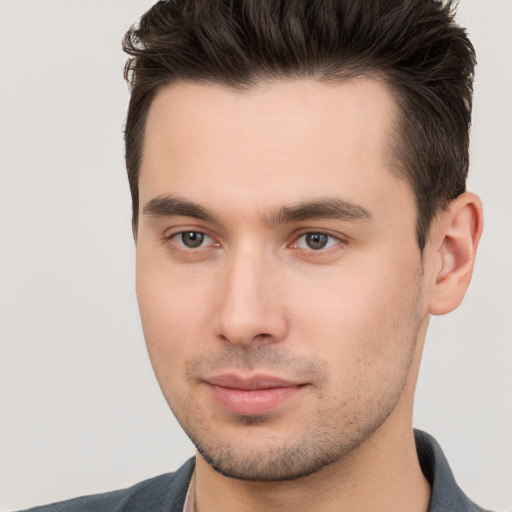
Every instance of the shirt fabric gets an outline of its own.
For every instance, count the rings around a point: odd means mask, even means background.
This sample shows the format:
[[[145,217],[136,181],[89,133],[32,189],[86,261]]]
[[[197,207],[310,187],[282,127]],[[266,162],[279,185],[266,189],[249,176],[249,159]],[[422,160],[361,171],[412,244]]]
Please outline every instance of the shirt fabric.
[[[185,512],[193,506],[193,490],[190,484],[194,472],[195,458],[191,458],[175,472],[162,475],[146,480],[126,489],[77,498],[30,509],[24,512]],[[488,512],[473,503],[458,486],[446,459],[439,445],[432,436],[415,429],[416,446],[421,468],[431,487],[431,494],[428,512]],[[184,509],[188,493],[188,509]]]

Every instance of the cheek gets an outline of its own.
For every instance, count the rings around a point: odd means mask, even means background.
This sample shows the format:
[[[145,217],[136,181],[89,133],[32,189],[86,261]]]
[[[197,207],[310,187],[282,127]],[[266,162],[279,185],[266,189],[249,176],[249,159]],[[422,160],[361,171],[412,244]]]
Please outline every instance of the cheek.
[[[295,303],[290,309],[295,311],[293,323],[296,337],[309,344],[312,351],[341,375],[353,375],[360,373],[362,368],[392,367],[402,359],[408,358],[415,342],[419,321],[417,300],[419,283],[417,266],[405,261],[391,260],[370,265],[352,266],[350,270],[338,269],[326,280],[317,281],[317,287],[302,288]]]
[[[198,321],[200,317],[200,311],[206,304],[205,298],[210,293],[208,289],[212,280],[201,274],[201,268],[195,265],[174,265],[169,262],[169,257],[164,251],[138,248],[136,280],[137,296],[143,323],[148,329],[157,330],[161,335],[172,334],[178,337],[191,326],[194,316]]]
[[[137,296],[144,334],[150,358],[157,377],[162,386],[162,380],[174,379],[182,373],[185,360],[198,349],[197,343],[207,346],[207,303],[204,299],[208,292],[205,283],[184,274],[170,271],[155,264],[146,265],[141,257],[137,263]]]

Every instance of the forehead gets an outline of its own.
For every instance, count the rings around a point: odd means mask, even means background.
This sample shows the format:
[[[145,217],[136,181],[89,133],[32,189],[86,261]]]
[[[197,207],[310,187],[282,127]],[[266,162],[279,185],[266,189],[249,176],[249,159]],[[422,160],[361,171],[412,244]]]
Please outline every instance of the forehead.
[[[367,195],[377,188],[382,180],[396,179],[392,172],[391,146],[396,104],[387,86],[372,78],[358,78],[342,83],[324,83],[314,80],[299,80],[263,82],[248,90],[241,92],[221,85],[178,82],[163,88],[154,99],[147,120],[140,179],[141,204],[162,192],[188,196],[191,192],[211,202],[227,199],[223,191],[227,187],[232,197],[259,198],[267,203],[273,199],[278,203],[304,199],[304,195],[327,195],[363,192]]]

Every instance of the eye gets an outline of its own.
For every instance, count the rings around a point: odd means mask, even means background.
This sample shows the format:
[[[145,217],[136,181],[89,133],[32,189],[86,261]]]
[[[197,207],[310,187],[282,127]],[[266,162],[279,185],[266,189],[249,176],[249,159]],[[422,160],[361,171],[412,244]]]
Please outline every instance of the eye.
[[[195,249],[203,247],[212,243],[213,239],[209,236],[204,233],[196,231],[183,231],[172,236],[170,239],[174,241],[178,244],[183,246],[189,249]]]
[[[326,233],[320,232],[308,232],[298,237],[295,243],[294,242],[294,246],[298,248],[307,249],[315,251],[319,251],[323,249],[327,249],[339,243],[341,241],[334,236]]]

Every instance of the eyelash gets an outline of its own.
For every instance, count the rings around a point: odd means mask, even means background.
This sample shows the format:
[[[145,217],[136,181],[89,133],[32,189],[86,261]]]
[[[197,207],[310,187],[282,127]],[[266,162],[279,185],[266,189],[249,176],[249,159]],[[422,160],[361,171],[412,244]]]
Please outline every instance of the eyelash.
[[[309,231],[302,233],[296,237],[294,242],[290,246],[296,249],[302,249],[314,253],[324,253],[328,252],[332,249],[334,249],[336,245],[342,244],[344,242],[340,238],[327,232],[321,231]],[[300,247],[298,242],[302,239],[306,240],[309,235],[311,237],[320,235],[327,238],[326,245],[325,247],[321,247],[317,249],[313,249],[312,247]]]
[[[194,251],[205,250],[207,246],[202,245],[197,247],[188,247],[182,242],[176,241],[181,237],[185,235],[189,234],[199,235],[207,239],[214,241],[213,237],[202,231],[196,230],[184,230],[173,234],[165,238],[164,242],[172,242],[180,246],[178,250],[187,251]],[[220,243],[215,242],[213,247],[220,247]]]
[[[324,254],[340,248],[339,245],[343,245],[347,242],[336,236],[324,231],[308,231],[300,234],[294,238],[294,241],[286,246],[294,249],[307,251],[310,253]],[[164,242],[172,242],[173,248],[178,251],[193,252],[197,252],[221,247],[220,243],[214,241],[213,237],[202,231],[196,230],[183,230],[173,234],[165,238]],[[326,246],[320,247],[316,249],[309,247],[301,247],[298,242],[302,239],[306,240],[307,236],[314,237],[314,236],[327,237]],[[179,242],[179,238],[189,234],[198,235],[203,238],[200,245],[193,247],[187,247],[183,242],[183,237]],[[210,244],[202,245],[205,240],[209,239],[214,242],[213,246],[209,247]]]

